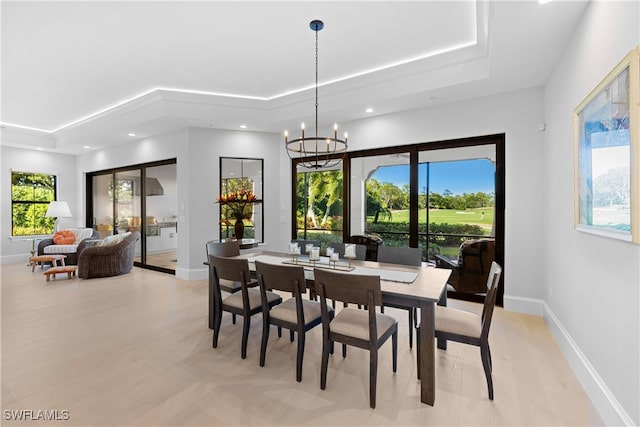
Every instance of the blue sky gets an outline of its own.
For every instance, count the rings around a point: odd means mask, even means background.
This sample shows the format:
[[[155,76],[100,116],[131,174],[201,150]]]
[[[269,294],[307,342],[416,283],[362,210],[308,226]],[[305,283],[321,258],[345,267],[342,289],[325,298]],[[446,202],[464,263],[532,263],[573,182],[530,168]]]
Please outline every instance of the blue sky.
[[[442,194],[447,189],[455,194],[483,192],[488,193],[494,193],[494,181],[495,167],[489,160],[463,160],[465,161],[429,163],[430,177],[429,186],[431,192]],[[381,182],[390,182],[401,188],[405,184],[409,185],[409,165],[381,167],[371,176]],[[420,192],[426,185],[426,164],[420,164]]]

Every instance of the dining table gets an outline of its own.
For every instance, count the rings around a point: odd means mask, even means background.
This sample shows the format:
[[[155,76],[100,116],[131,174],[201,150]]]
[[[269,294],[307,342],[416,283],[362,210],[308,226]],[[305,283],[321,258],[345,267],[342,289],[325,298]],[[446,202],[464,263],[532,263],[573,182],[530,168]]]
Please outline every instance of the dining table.
[[[310,261],[307,256],[296,256],[281,252],[265,251],[242,254],[235,258],[248,258],[250,270],[255,271],[255,260],[274,264],[297,265],[304,267],[308,288],[314,290],[313,268],[325,268],[348,273],[380,276],[383,306],[386,303],[420,309],[420,318],[419,339],[421,343],[417,358],[421,392],[420,402],[433,406],[435,401],[435,304],[446,304],[446,286],[451,270],[435,268],[430,266],[411,266],[341,258],[338,262],[331,262],[329,258],[322,257],[317,261]],[[437,345],[443,349],[445,343]]]

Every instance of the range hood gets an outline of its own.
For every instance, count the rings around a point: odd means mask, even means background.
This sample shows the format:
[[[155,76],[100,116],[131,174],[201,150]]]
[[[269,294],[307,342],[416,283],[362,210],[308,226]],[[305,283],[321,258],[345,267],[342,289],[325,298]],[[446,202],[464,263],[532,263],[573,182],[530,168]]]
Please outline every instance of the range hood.
[[[145,180],[145,196],[159,196],[164,195],[164,190],[157,178],[147,177]],[[136,177],[135,180],[134,190],[134,194],[139,196],[141,187],[139,184],[140,182],[140,178]]]
[[[146,196],[151,196],[164,195],[164,190],[157,178],[147,177],[145,180],[145,192]]]

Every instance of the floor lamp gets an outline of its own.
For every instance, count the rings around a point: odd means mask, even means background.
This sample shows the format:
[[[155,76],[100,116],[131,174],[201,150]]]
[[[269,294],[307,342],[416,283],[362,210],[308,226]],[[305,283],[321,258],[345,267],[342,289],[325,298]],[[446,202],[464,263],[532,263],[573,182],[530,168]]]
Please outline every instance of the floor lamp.
[[[54,233],[59,231],[59,218],[68,218],[72,217],[70,209],[66,201],[52,201],[49,206],[45,215],[45,217],[55,217]]]

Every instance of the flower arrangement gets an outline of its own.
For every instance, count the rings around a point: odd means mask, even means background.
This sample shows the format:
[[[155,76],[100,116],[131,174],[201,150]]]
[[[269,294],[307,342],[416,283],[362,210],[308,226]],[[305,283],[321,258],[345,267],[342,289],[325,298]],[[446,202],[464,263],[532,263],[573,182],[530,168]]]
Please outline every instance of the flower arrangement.
[[[217,200],[222,206],[226,206],[227,212],[231,214],[230,216],[238,220],[249,219],[253,212],[252,204],[261,203],[261,200],[258,199],[252,191],[239,190],[239,191],[232,192],[220,195]]]

